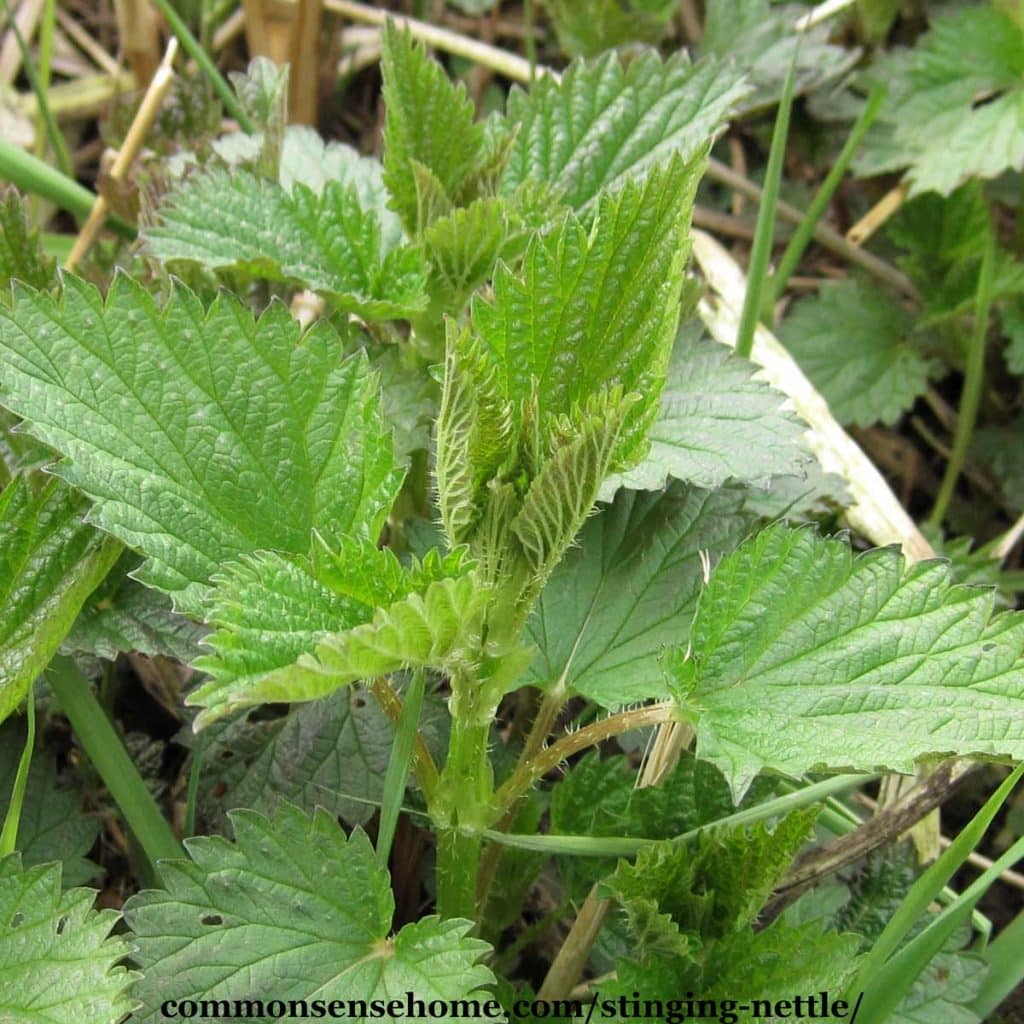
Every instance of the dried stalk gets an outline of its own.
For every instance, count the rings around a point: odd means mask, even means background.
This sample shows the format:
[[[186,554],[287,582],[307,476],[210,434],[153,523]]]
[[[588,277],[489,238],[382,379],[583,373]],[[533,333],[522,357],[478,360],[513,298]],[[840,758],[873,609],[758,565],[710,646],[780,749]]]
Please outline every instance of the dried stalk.
[[[141,149],[173,80],[172,64],[177,51],[177,40],[172,36],[163,59],[156,71],[111,169],[110,177],[116,185],[122,182]],[[65,269],[72,270],[88,251],[107,218],[109,206],[104,196],[98,195],[65,263]]]

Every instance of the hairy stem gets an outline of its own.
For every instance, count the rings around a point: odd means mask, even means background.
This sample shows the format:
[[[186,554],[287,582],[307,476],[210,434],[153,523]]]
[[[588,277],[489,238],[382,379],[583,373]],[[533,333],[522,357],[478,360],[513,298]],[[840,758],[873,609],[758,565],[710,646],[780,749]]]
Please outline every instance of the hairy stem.
[[[538,752],[536,756],[518,767],[496,793],[497,806],[504,812],[513,805],[542,777],[570,756],[622,733],[675,720],[679,713],[673,703],[661,703],[617,713],[569,734],[550,746]]]
[[[988,240],[982,261],[976,296],[974,323],[968,352],[963,386],[952,450],[934,507],[928,522],[937,527],[942,521],[952,497],[970,444],[979,407],[984,380],[986,339],[993,293],[995,254],[995,231],[990,227]]]

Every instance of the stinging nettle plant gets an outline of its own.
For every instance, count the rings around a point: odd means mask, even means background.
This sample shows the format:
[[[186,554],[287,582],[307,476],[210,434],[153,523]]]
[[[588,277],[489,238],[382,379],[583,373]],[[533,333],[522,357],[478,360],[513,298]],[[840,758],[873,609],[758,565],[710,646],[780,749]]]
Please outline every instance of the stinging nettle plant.
[[[995,612],[989,590],[955,585],[945,562],[906,563],[895,547],[855,554],[848,539],[777,521],[791,500],[780,496],[765,525],[746,499],[773,477],[801,480],[810,470],[800,424],[748,365],[692,330],[697,288],[686,278],[692,209],[712,137],[747,90],[723,64],[641,54],[625,67],[612,55],[512,91],[505,114],[478,121],[468,95],[407,35],[388,25],[383,34],[384,154],[382,164],[272,117],[175,181],[144,234],[140,274],[117,273],[107,291],[43,267],[0,303],[0,399],[15,477],[0,495],[0,715],[35,706],[32,685],[42,671],[152,864],[154,884],[126,903],[127,937],[110,934],[116,914],[92,911],[86,889],[61,890],[59,869],[19,862],[14,837],[29,813],[12,798],[0,854],[0,1019],[149,1020],[165,999],[367,999],[411,991],[424,998],[515,997],[516,950],[504,938],[548,857],[557,855],[567,905],[589,899],[619,907],[594,950],[573,930],[562,953],[612,972],[601,993],[768,995],[827,989],[857,997],[945,917],[903,943],[918,916],[883,933],[889,951],[819,907],[754,924],[812,833],[818,804],[842,819],[833,796],[875,772],[908,772],[949,755],[1024,760],[1024,614]],[[271,774],[295,768],[291,783],[231,806],[231,836],[191,837],[182,851],[126,758],[70,654],[111,656],[111,614],[201,674],[186,698],[197,736],[189,770],[202,780],[204,742],[229,744],[253,708],[290,704],[254,757]],[[435,913],[398,928],[388,863],[401,814],[433,833]],[[623,756],[576,755],[648,726],[665,761],[636,793]],[[359,747],[371,713],[395,723],[362,751],[363,793],[351,767],[324,783],[307,751],[316,742]],[[240,294],[265,297],[300,286],[320,295],[326,315],[305,330],[276,299],[256,314]],[[277,74],[258,64],[238,88],[255,113],[285,94]],[[569,703],[590,709],[590,723],[563,736],[556,726]],[[567,996],[580,971],[549,975],[545,995]],[[931,958],[886,986],[905,993]],[[928,879],[922,911],[954,869]],[[359,825],[367,821],[379,805],[375,846]],[[512,736],[498,737],[496,721],[512,714]]]

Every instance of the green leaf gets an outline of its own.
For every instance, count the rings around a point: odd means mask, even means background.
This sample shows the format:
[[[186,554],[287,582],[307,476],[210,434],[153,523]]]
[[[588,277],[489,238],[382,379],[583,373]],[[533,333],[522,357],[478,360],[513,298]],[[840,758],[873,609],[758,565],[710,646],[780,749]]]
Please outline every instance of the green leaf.
[[[19,824],[17,845],[24,867],[28,868],[58,860],[62,861],[62,879],[65,886],[78,886],[89,882],[100,873],[100,868],[87,858],[99,833],[100,821],[98,815],[85,813],[86,792],[77,781],[67,785],[58,779],[56,752],[41,746],[33,754]],[[5,819],[20,754],[25,742],[25,730],[22,721],[9,720],[0,727],[0,821]]]
[[[476,300],[473,305],[473,327],[484,344],[484,356],[495,368],[495,383],[503,399],[516,406],[518,426],[535,417],[541,437],[556,420],[612,386],[642,397],[631,411],[616,456],[617,462],[633,459],[655,414],[678,322],[683,270],[689,249],[687,238],[696,184],[703,169],[703,148],[697,155],[688,165],[678,158],[599,200],[592,231],[572,216],[551,233],[532,240],[518,274],[501,267],[495,277],[493,301]]]
[[[471,293],[491,277],[498,259],[513,261],[522,253],[532,232],[544,228],[555,217],[556,205],[550,193],[538,188],[524,189],[512,197],[490,196],[477,199],[468,205],[438,217],[423,231],[422,241],[431,270],[430,291],[440,309],[458,315]]]
[[[394,727],[373,697],[355,685],[337,691],[326,698],[296,707],[269,740],[221,803],[228,808],[245,807],[269,814],[283,801],[290,801],[310,812],[318,806],[352,824],[365,824],[373,816],[380,801],[384,777],[394,736]],[[441,734],[441,708],[427,701],[420,726],[430,745],[436,747]]]
[[[782,324],[780,339],[827,401],[834,415],[843,423],[866,428],[880,422],[892,425],[926,389],[930,377],[939,369],[938,364],[922,354],[912,335],[914,317],[886,292],[866,282],[850,279],[824,286],[817,296],[800,300]]]
[[[780,1000],[793,1000],[796,994],[815,995],[821,1008],[821,992],[827,992],[833,1002],[856,966],[857,937],[824,930],[816,922],[794,927],[779,919],[763,930],[735,934],[727,940],[712,945],[705,959],[703,991],[720,1001],[727,999],[735,1000],[741,992],[745,1001],[762,1000],[773,1006]]]
[[[843,76],[857,63],[861,51],[830,44],[829,39],[834,33],[834,26],[829,20],[797,33],[795,23],[808,12],[797,4],[778,4],[765,0],[708,0],[700,43],[700,53],[732,61],[745,71],[753,88],[747,101],[741,105],[745,109],[768,107],[778,102],[790,67],[795,62],[795,94],[800,95],[818,88]]]
[[[676,340],[659,409],[649,432],[650,452],[635,468],[607,479],[601,494],[607,500],[621,487],[643,490],[659,490],[672,478],[688,481],[706,488],[718,488],[729,478],[763,487],[775,476],[804,475],[812,459],[803,436],[806,429],[792,412],[783,407],[784,397],[755,376],[755,367],[703,335],[699,325],[683,324]]]
[[[398,459],[407,463],[413,452],[430,449],[431,429],[437,413],[437,385],[426,370],[419,356],[411,346],[391,345],[380,349],[371,355],[371,367],[380,380],[382,406],[385,420],[392,428],[395,454]]]
[[[377,610],[372,620],[341,633],[342,622],[331,632],[324,628],[327,616],[304,633],[295,622],[288,622],[277,647],[269,647],[265,632],[256,637],[252,645],[258,665],[242,674],[235,670],[233,652],[223,632],[213,636],[219,659],[203,659],[200,666],[213,671],[213,678],[189,696],[187,704],[204,708],[194,723],[197,730],[242,707],[277,701],[288,702],[316,700],[351,682],[412,667],[449,671],[469,661],[473,639],[477,638],[487,595],[472,575],[431,581],[420,594],[416,592]],[[278,665],[270,666],[265,651],[271,650]],[[230,634],[233,644],[238,632]],[[315,642],[318,632],[324,636]],[[312,654],[300,652],[312,648]]]
[[[32,433],[67,457],[59,472],[95,501],[90,520],[148,556],[136,577],[171,594],[182,611],[200,611],[212,575],[227,561],[264,548],[299,555],[309,551],[313,529],[332,539],[348,532],[375,540],[398,488],[399,476],[381,419],[375,384],[361,355],[339,362],[341,342],[333,327],[321,322],[303,334],[282,305],[275,303],[257,320],[234,298],[222,294],[207,311],[189,291],[178,285],[163,309],[137,283],[119,275],[104,301],[93,287],[68,277],[61,300],[19,288],[12,310],[0,309],[0,350],[6,387],[0,400],[27,420]]]
[[[217,837],[188,840],[191,861],[166,861],[161,868],[167,889],[138,894],[125,907],[143,975],[134,992],[144,1004],[134,1019],[144,1022],[161,1020],[159,1006],[165,999],[290,1000],[367,1000],[402,996],[408,991],[423,999],[484,998],[494,976],[478,962],[489,945],[468,935],[471,922],[427,917],[389,937],[395,905],[387,872],[376,863],[371,844],[360,830],[347,838],[333,819],[322,809],[309,816],[289,805],[282,805],[271,818],[240,809],[232,814],[236,843]],[[265,1010],[251,1015],[260,1021],[272,1019]]]
[[[975,5],[934,16],[929,32],[919,39],[913,49],[899,51],[876,63],[870,73],[887,84],[889,92],[875,128],[869,134],[854,167],[864,176],[905,168],[911,196],[932,190],[947,195],[968,178],[992,179],[1004,172],[1024,168],[1024,131],[1020,130],[1024,112],[1024,29],[1006,12],[984,5]]]
[[[772,525],[722,560],[701,596],[689,639],[691,656],[678,649],[670,667],[670,684],[682,710],[696,722],[699,754],[721,767],[738,795],[763,766],[795,776],[815,768],[885,769],[910,773],[919,757],[936,754],[1024,757],[1024,614],[1008,612],[992,617],[992,591],[952,585],[947,564],[930,560],[906,567],[896,547],[874,549],[855,558],[846,540],[819,537],[811,530]]]
[[[509,529],[520,545],[528,570],[537,580],[546,580],[573,541],[579,528],[596,501],[600,487],[613,462],[625,421],[634,402],[623,399],[616,389],[588,402],[582,415],[567,419],[552,442],[552,451],[537,473],[523,496],[520,509],[511,521]]]
[[[24,200],[12,186],[0,191],[0,294],[6,293],[11,282],[17,280],[41,289],[49,288],[55,283],[56,277],[54,263],[43,251],[37,231],[30,230]]]
[[[136,652],[151,656],[164,655],[188,664],[199,656],[206,629],[173,611],[169,599],[161,592],[141,585],[122,573],[137,563],[137,557],[122,558],[123,567],[116,567],[93,592],[85,603],[63,645],[65,652],[84,653],[113,661],[120,652]]]
[[[0,722],[7,717],[23,699],[31,682],[43,671],[70,630],[81,607],[119,557],[120,546],[82,521],[88,504],[77,494],[58,481],[51,481],[35,496],[24,477],[18,477],[0,493],[0,692]]]
[[[418,250],[388,240],[375,209],[364,205],[356,184],[330,180],[319,194],[299,182],[289,190],[275,182],[261,179],[247,171],[211,169],[192,177],[160,206],[158,224],[145,232],[148,250],[163,262],[190,261],[212,270],[232,269],[255,276],[297,284],[329,296],[339,307],[371,320],[399,319],[425,307],[425,270]]]
[[[493,301],[474,301],[471,328],[449,325],[444,386],[437,431],[436,476],[440,510],[450,545],[469,543],[485,581],[500,580],[529,603],[580,527],[607,472],[636,460],[646,447],[645,432],[656,411],[679,315],[690,212],[702,158],[687,166],[676,158],[644,179],[602,197],[591,230],[569,215],[555,231],[532,239],[518,274],[502,265],[495,277]]]
[[[424,215],[422,189],[416,174],[417,165],[426,170],[448,201],[456,204],[465,189],[483,167],[488,154],[488,135],[484,122],[474,122],[474,108],[463,84],[452,84],[439,63],[429,58],[422,44],[413,41],[410,33],[388,22],[382,34],[381,66],[383,77],[383,96],[387,112],[384,133],[384,180],[391,194],[392,204],[410,234],[418,235],[432,218]]]
[[[665,33],[668,22],[677,7],[673,0],[546,0],[545,5],[550,13],[562,48],[571,56],[595,56],[625,43],[640,41],[657,43]]]
[[[742,493],[735,488],[709,492],[676,484],[665,493],[619,492],[613,504],[588,521],[577,541],[551,577],[528,624],[526,637],[539,651],[525,680],[541,687],[559,686],[609,707],[668,695],[659,658],[666,646],[685,642],[702,578],[702,551],[713,559],[732,549],[746,534],[751,519],[741,513]]]
[[[811,834],[816,808],[789,813],[771,830],[762,822],[749,829],[710,829],[699,836],[694,850],[690,843],[655,843],[641,851],[634,862],[620,861],[616,871],[601,887],[603,894],[615,899],[624,911],[636,944],[634,954],[640,961],[661,953],[687,957],[700,946],[749,928],[796,855]]]
[[[657,787],[637,787],[637,771],[623,755],[601,759],[594,752],[580,759],[551,791],[550,832],[554,835],[580,835],[598,837],[633,837],[647,839],[668,839],[711,824],[737,810],[722,773],[710,763],[685,756],[671,774]],[[561,857],[558,870],[572,898],[582,899],[592,884],[608,876],[615,868],[615,862],[603,858]],[[775,794],[770,782],[758,778],[741,806],[751,806]]]
[[[0,861],[0,1019],[15,1024],[59,1024],[72,1019],[83,1024],[107,1024],[121,1020],[134,1006],[126,990],[135,976],[117,963],[131,951],[123,937],[109,935],[119,915],[113,910],[93,911],[94,891],[78,888],[62,892],[60,863],[22,869],[18,853]]]
[[[988,966],[982,956],[972,953],[943,950],[932,959],[922,975],[918,977],[897,1011],[887,1019],[892,1024],[931,1024],[938,1019],[949,1024],[981,1024],[983,1019],[969,1007],[979,993],[988,971]]]
[[[574,62],[559,81],[549,76],[538,78],[528,92],[515,88],[509,96],[507,111],[508,122],[519,127],[502,183],[503,194],[509,194],[529,180],[561,189],[563,201],[577,210],[593,205],[604,191],[615,191],[676,153],[685,164],[700,156],[746,90],[738,75],[716,61],[704,61],[692,66],[682,51],[664,62],[652,51],[644,51],[624,68],[616,54],[608,54],[594,63]]]

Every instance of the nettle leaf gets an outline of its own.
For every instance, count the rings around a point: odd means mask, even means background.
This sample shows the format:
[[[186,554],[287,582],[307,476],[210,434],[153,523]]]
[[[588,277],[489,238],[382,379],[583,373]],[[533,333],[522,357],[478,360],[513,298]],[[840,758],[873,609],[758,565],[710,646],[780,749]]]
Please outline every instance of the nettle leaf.
[[[677,484],[664,493],[619,492],[613,504],[586,522],[577,542],[551,576],[528,624],[526,637],[539,651],[524,681],[543,687],[559,686],[609,707],[669,696],[659,658],[666,647],[684,642],[702,580],[702,552],[711,561],[735,547],[746,534],[752,519],[741,512],[743,493],[736,488],[710,492]]]
[[[268,813],[287,800],[310,812],[319,806],[353,824],[364,824],[372,818],[380,802],[396,728],[373,698],[357,685],[341,689],[326,698],[296,707],[273,734],[220,803],[227,808],[244,807]],[[440,744],[444,711],[439,702],[425,701],[419,726],[432,750]]]
[[[423,231],[422,240],[431,269],[431,293],[440,309],[459,314],[472,292],[489,279],[499,258],[512,262],[521,255],[532,233],[545,227],[556,217],[557,205],[550,191],[539,188],[524,188],[512,196],[486,196],[438,217]]]
[[[748,541],[721,562],[699,600],[689,642],[693,653],[685,659],[680,649],[670,665],[670,684],[683,712],[697,723],[698,755],[710,759],[726,773],[735,794],[742,794],[762,766],[795,776],[815,768],[885,769],[910,773],[917,758],[937,754],[1024,757],[1024,614],[1009,612],[992,617],[992,591],[952,585],[948,565],[930,560],[907,567],[896,547],[871,550],[855,558],[846,540],[821,538],[811,530],[774,525]]]
[[[383,96],[387,111],[384,133],[384,180],[390,193],[392,205],[411,235],[418,235],[433,218],[429,216],[423,182],[426,175],[435,182],[442,205],[446,202],[459,205],[462,198],[471,198],[478,179],[492,157],[491,142],[485,122],[476,122],[474,107],[464,85],[452,83],[439,63],[429,58],[422,44],[413,41],[410,33],[388,22],[382,33],[381,67],[383,78]],[[417,177],[417,167],[427,174]]]
[[[34,496],[25,477],[17,477],[0,494],[0,607],[4,608],[0,628],[0,722],[21,703],[31,683],[43,671],[70,630],[82,606],[119,557],[121,546],[83,522],[88,503],[59,481],[52,480]]]
[[[9,187],[0,191],[0,293],[6,293],[11,282],[17,280],[41,289],[51,287],[55,282],[56,278],[54,261],[45,254],[40,243],[38,232],[31,230],[28,220],[24,200],[15,189]]]
[[[123,1019],[134,1005],[127,990],[135,975],[117,964],[131,951],[124,938],[110,934],[119,914],[112,910],[93,911],[94,890],[78,888],[62,892],[60,863],[22,868],[18,853],[0,861],[0,1021],[60,1024],[72,1019],[86,1024],[106,1024]]]
[[[265,278],[297,284],[327,295],[337,306],[371,320],[402,318],[426,307],[425,268],[419,251],[387,239],[377,212],[362,202],[357,185],[335,180],[328,181],[320,194],[297,182],[289,190],[277,182],[262,179],[247,171],[213,168],[192,177],[160,206],[158,225],[145,231],[148,250],[163,262],[190,261],[212,270],[230,269]]]
[[[559,81],[547,75],[532,83],[529,92],[514,88],[507,104],[507,120],[518,127],[510,158],[502,180],[503,194],[509,194],[529,180],[561,188],[563,201],[577,210],[595,205],[603,192],[617,190],[677,153],[685,164],[699,157],[747,90],[738,75],[714,60],[692,65],[682,51],[664,62],[654,51],[645,51],[624,67],[616,54],[608,54],[593,63],[574,62]]]
[[[609,500],[621,486],[641,490],[661,490],[671,478],[689,481],[705,488],[719,488],[728,478],[764,487],[775,476],[803,476],[813,460],[803,436],[806,429],[794,413],[784,407],[785,398],[756,376],[756,367],[703,335],[700,324],[683,324],[676,340],[658,413],[649,430],[650,449],[646,457],[632,469],[607,479],[600,495]]]
[[[200,655],[201,643],[207,631],[204,627],[176,613],[168,597],[159,591],[144,586],[124,574],[138,562],[137,556],[126,556],[93,592],[83,606],[62,646],[64,650],[75,653],[84,653],[113,661],[120,652],[136,652],[151,656],[163,655],[188,663]]]
[[[923,354],[912,336],[914,316],[887,293],[867,282],[850,279],[824,286],[817,296],[800,300],[783,322],[779,337],[826,400],[840,422],[866,428],[879,422],[891,425],[925,391],[930,377],[940,369],[939,363]]]
[[[32,433],[68,458],[58,471],[96,502],[89,519],[148,556],[137,575],[142,582],[170,592],[181,610],[201,612],[211,576],[229,560],[264,548],[299,555],[309,551],[313,529],[329,538],[351,533],[376,539],[401,480],[380,414],[376,385],[361,355],[338,362],[342,339],[323,321],[303,334],[282,304],[274,303],[257,321],[237,299],[221,294],[207,311],[190,291],[178,285],[162,309],[138,283],[119,275],[105,300],[86,283],[68,277],[61,300],[19,288],[12,309],[0,309],[0,349],[6,386],[0,401],[25,418]]]
[[[620,861],[615,873],[602,885],[603,894],[614,898],[622,908],[637,944],[636,955],[642,960],[659,953],[686,955],[706,943],[749,928],[798,852],[811,835],[816,809],[792,812],[770,829],[762,822],[749,829],[711,829],[699,835],[695,846],[684,842],[653,844],[640,852],[634,862]]]
[[[841,77],[859,62],[860,50],[830,44],[829,39],[835,29],[827,21],[798,32],[794,30],[795,24],[806,12],[803,7],[793,4],[776,4],[766,0],[708,0],[699,52],[730,60],[745,70],[754,89],[742,105],[745,110],[770,106],[779,100],[786,77],[795,58],[794,86],[797,96]]]
[[[668,840],[693,829],[708,826],[737,810],[723,775],[712,764],[687,756],[682,758],[671,774],[656,787],[637,787],[638,771],[623,754],[602,759],[594,752],[582,757],[551,791],[550,834],[584,835],[599,837],[630,837]],[[617,865],[611,858],[558,857],[559,873],[571,898],[582,900],[592,884],[608,877]],[[749,806],[775,795],[770,780],[757,779],[741,805]]]
[[[990,179],[1024,166],[1024,133],[1019,129],[1024,112],[1024,30],[1017,20],[995,7],[975,5],[933,17],[930,30],[909,50],[899,50],[873,65],[872,74],[888,86],[886,101],[853,166],[863,176],[905,168],[911,196],[932,190],[947,195],[970,177]]]
[[[678,321],[683,269],[689,248],[687,238],[695,188],[703,167],[703,151],[688,165],[677,159],[651,173],[642,183],[630,183],[614,195],[602,195],[591,231],[572,216],[558,229],[531,242],[519,273],[501,267],[495,278],[493,301],[475,300],[472,313],[473,327],[483,343],[483,355],[495,368],[495,383],[503,399],[514,405],[517,427],[529,417],[537,421],[541,435],[566,413],[613,386],[642,397],[630,413],[615,457],[622,462],[633,458],[655,413]]]
[[[197,729],[239,708],[267,702],[316,700],[351,682],[408,668],[430,668],[449,672],[467,664],[473,642],[479,633],[481,618],[488,596],[472,576],[432,582],[422,594],[416,593],[378,610],[371,621],[344,632],[329,633],[315,645],[312,654],[301,654],[293,664],[228,682],[215,678],[191,695],[186,703],[205,707],[196,720]],[[203,667],[214,667],[204,660]]]
[[[78,781],[67,783],[57,778],[56,753],[41,746],[33,754],[18,826],[17,845],[23,866],[28,868],[57,861],[62,861],[62,884],[67,887],[86,884],[100,874],[100,868],[87,858],[99,832],[100,816],[84,812],[86,793]],[[0,728],[0,821],[5,820],[21,754],[25,743],[24,720],[7,720]]]
[[[478,961],[491,947],[470,935],[471,922],[427,917],[389,937],[395,905],[387,870],[379,865],[366,835],[358,830],[348,837],[322,809],[310,816],[285,803],[269,818],[245,809],[231,814],[236,842],[206,836],[186,841],[191,861],[164,861],[160,870],[167,889],[132,896],[125,908],[143,975],[134,992],[144,1005],[133,1018],[143,1022],[161,1020],[159,1006],[165,999],[292,1000],[371,1000],[414,992],[418,998],[450,1000],[485,993],[494,976]],[[265,1010],[252,1019],[271,1020]]]
[[[594,56],[625,43],[639,41],[658,42],[665,33],[669,21],[676,8],[673,0],[588,0],[544,0],[552,17],[561,47],[571,56]]]
[[[437,431],[437,482],[442,518],[451,546],[468,542],[482,564],[482,579],[519,579],[525,589],[538,588],[571,543],[608,472],[638,459],[646,444],[645,431],[654,416],[678,319],[690,213],[702,157],[686,166],[677,158],[644,180],[602,197],[591,230],[570,215],[558,229],[531,241],[518,274],[503,266],[495,276],[493,301],[475,300],[470,328],[449,327],[444,387]]]

